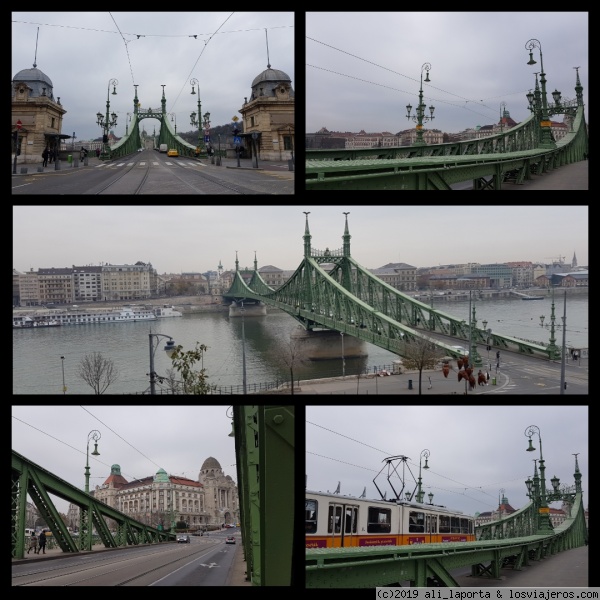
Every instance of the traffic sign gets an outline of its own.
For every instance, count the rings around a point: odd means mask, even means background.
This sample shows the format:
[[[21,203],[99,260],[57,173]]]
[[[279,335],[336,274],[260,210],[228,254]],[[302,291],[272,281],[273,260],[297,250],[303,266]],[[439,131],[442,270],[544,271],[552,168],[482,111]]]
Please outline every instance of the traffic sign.
[[[238,136],[234,136],[234,144],[236,145],[240,145],[241,143],[241,138]]]
[[[209,135],[205,135],[204,138],[205,143],[211,142],[210,141],[210,137]]]
[[[22,128],[22,124],[21,120],[18,120],[16,124],[17,129],[21,129]]]

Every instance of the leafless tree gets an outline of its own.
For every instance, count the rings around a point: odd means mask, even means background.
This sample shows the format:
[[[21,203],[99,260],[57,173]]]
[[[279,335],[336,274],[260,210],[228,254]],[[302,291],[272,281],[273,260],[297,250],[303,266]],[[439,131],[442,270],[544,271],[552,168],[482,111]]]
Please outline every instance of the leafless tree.
[[[283,343],[282,347],[277,347],[277,353],[275,356],[275,361],[285,366],[289,370],[291,385],[291,394],[294,395],[294,369],[299,366],[307,362],[306,353],[301,338],[296,338],[292,336],[288,341]]]
[[[414,369],[419,371],[419,395],[421,395],[422,383],[422,371],[425,369],[433,369],[435,365],[444,355],[443,351],[428,340],[416,337],[413,341],[405,343],[402,356],[404,366],[408,369]]]
[[[78,377],[84,380],[89,386],[93,388],[95,394],[99,395],[104,393],[109,386],[117,380],[119,376],[119,372],[113,361],[103,357],[101,353],[95,352],[90,355],[86,355],[80,362],[78,366],[77,373]]]

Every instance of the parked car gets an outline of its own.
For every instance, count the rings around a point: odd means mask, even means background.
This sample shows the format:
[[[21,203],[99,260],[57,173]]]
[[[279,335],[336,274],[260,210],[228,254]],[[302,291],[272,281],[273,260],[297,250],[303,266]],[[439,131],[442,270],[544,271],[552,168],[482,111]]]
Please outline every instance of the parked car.
[[[177,542],[180,543],[190,543],[191,539],[189,535],[185,534],[179,534],[177,537]]]
[[[235,538],[234,536],[228,536],[225,543],[228,544],[234,544],[236,543]]]

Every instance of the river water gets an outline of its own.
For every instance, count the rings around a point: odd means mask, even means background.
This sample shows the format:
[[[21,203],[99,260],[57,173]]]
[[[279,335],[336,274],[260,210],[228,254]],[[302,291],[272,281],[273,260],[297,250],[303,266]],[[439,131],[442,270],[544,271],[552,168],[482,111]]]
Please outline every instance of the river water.
[[[150,351],[149,332],[170,336],[186,350],[194,348],[197,342],[208,346],[202,362],[211,383],[226,389],[230,386],[243,386],[242,318],[231,318],[225,312],[186,314],[179,318],[164,318],[152,322],[76,325],[48,328],[13,330],[13,394],[63,394],[63,368],[67,394],[90,394],[94,391],[77,376],[78,364],[84,356],[97,351],[114,362],[120,373],[118,380],[109,387],[105,394],[139,394],[149,390]],[[244,318],[246,377],[248,391],[255,384],[289,380],[289,369],[277,359],[285,350],[285,343],[298,324],[291,316],[279,311],[274,311],[265,316]],[[551,299],[524,301],[514,298],[475,301],[478,327],[485,318],[493,332],[547,343],[550,336]],[[567,297],[567,347],[588,348],[588,292]],[[367,343],[368,357],[345,360],[345,374],[349,375],[384,366],[390,367],[396,355]],[[342,376],[342,360],[314,361],[294,368],[294,377],[301,379]],[[434,299],[434,307],[468,321],[469,301],[445,302]],[[155,371],[162,376],[172,365],[162,349],[167,338],[152,338],[154,345],[159,344],[155,352]],[[555,306],[556,344],[562,346],[563,293],[557,293]],[[540,314],[545,316],[544,327],[540,326]]]

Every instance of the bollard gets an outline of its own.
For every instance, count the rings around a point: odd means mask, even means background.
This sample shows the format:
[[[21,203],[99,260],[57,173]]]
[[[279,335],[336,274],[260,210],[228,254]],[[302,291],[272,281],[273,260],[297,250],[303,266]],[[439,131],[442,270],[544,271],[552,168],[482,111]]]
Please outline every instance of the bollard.
[[[409,379],[408,382],[408,389],[411,390],[413,389],[413,383],[412,379]]]

